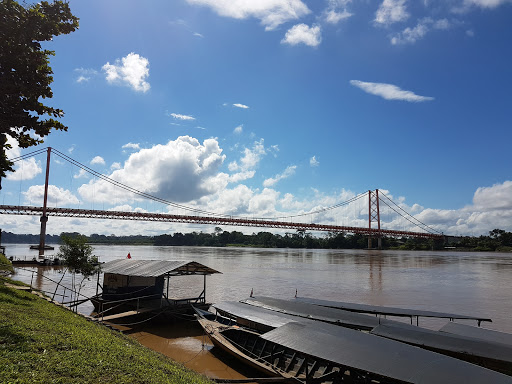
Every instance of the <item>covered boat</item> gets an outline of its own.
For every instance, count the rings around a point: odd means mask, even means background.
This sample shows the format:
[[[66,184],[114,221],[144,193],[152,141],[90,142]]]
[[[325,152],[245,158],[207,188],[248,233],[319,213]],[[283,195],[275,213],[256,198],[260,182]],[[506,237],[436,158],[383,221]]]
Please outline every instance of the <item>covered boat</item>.
[[[331,384],[344,382],[365,383],[466,383],[512,383],[511,377],[459,360],[398,342],[347,328],[315,322],[306,323],[298,322],[290,322],[266,333],[262,334],[215,320],[215,314],[198,313],[198,320],[214,345],[250,365],[271,376],[279,376],[292,381],[303,383]]]

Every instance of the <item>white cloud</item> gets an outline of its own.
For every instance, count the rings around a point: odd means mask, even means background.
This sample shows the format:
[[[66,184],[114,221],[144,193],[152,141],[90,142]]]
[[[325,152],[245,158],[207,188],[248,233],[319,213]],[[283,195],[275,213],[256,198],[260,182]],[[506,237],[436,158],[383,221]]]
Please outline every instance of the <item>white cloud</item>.
[[[249,107],[249,106],[242,104],[238,103],[234,103],[236,104],[233,104],[233,106],[239,108],[244,109],[248,109]]]
[[[193,116],[180,114],[172,113],[169,115],[175,119],[180,120],[195,120],[195,118]]]
[[[64,207],[71,204],[78,204],[79,202],[78,198],[71,192],[62,188],[60,188],[54,185],[48,185],[48,205],[51,206]],[[22,192],[26,203],[33,203],[42,204],[44,197],[44,185],[32,185],[26,192]]]
[[[483,8],[495,8],[504,4],[512,2],[511,0],[464,0],[464,4],[467,6],[477,6]]]
[[[264,144],[264,138],[259,141],[254,142],[252,149],[246,148],[244,150],[244,156],[240,160],[241,164],[241,168],[244,170],[250,169],[256,167],[260,161],[262,157],[266,152]]]
[[[269,187],[274,186],[278,182],[295,174],[295,173],[297,166],[293,165],[294,166],[288,166],[282,173],[275,176],[275,177],[264,180],[263,185],[265,187]]]
[[[234,130],[234,133],[237,134],[238,134],[242,133],[243,129],[243,125],[241,125],[237,126]]]
[[[86,170],[85,172],[85,169],[81,168],[77,174],[76,174],[72,176],[76,179],[87,177],[88,174]]]
[[[329,3],[328,7],[324,13],[324,18],[327,23],[336,24],[343,20],[344,20],[354,15],[346,9],[347,5],[353,1],[351,0],[329,0],[328,3]]]
[[[310,159],[310,165],[311,167],[315,167],[319,166],[320,163],[319,162],[316,158],[316,156],[312,156]]]
[[[330,10],[326,12],[325,18],[327,22],[332,24],[336,24],[343,20],[347,19],[353,15],[353,14],[349,12],[346,10],[344,10],[340,12],[334,10]]]
[[[418,40],[422,38],[429,32],[431,28],[439,30],[444,30],[449,29],[452,25],[452,23],[446,19],[434,20],[428,17],[420,20],[417,25],[413,28],[406,28],[401,32],[396,34],[391,38],[391,42],[393,45],[408,44],[413,44]]]
[[[114,162],[110,167],[111,170],[114,170],[121,169],[121,163],[117,162]]]
[[[90,162],[91,165],[104,165],[106,164],[104,159],[100,156],[95,156]]]
[[[202,38],[203,38],[205,37],[201,34],[197,32],[194,32],[193,35],[194,36]]]
[[[321,42],[321,31],[319,26],[310,27],[305,24],[297,24],[288,30],[285,35],[281,42],[283,44],[297,45],[302,43],[303,44],[314,47],[318,46]]]
[[[381,97],[387,100],[399,100],[411,102],[421,102],[433,100],[435,99],[431,97],[417,95],[410,91],[403,90],[395,85],[383,83],[379,83],[365,82],[357,80],[351,80],[350,84],[357,87],[370,94],[376,95]]]
[[[30,180],[42,172],[41,162],[32,157],[25,159],[19,160],[13,164],[14,172],[6,172],[6,179],[15,181],[26,180]],[[7,150],[6,154],[9,159],[17,158],[17,157],[21,156],[21,150],[16,140],[7,135],[7,144],[11,145],[11,149]]]
[[[186,0],[191,4],[208,6],[222,16],[238,19],[246,19],[252,17],[260,19],[266,30],[271,30],[286,22],[299,19],[311,12],[305,4],[299,0]]]
[[[164,145],[157,145],[131,154],[122,168],[114,171],[109,177],[121,183],[146,193],[168,200],[176,202],[188,202],[216,192],[227,184],[227,176],[218,172],[225,158],[216,139],[207,139],[201,144],[197,139],[187,136],[182,136]],[[82,185],[78,190],[81,196],[88,201],[109,202],[115,196],[119,199],[126,199],[130,201],[136,201],[138,197],[127,192],[122,191],[103,180],[92,180],[87,184]]]
[[[506,181],[502,184],[496,184],[491,187],[482,187],[478,188],[474,195],[473,202],[475,208],[479,210],[483,210],[487,211],[492,210],[512,210],[512,181]]]
[[[123,145],[122,148],[123,149],[128,149],[139,150],[140,148],[140,144],[138,143],[133,143],[129,142],[129,143]]]
[[[120,59],[116,59],[115,63],[111,65],[108,61],[101,69],[106,73],[106,80],[110,83],[127,85],[136,91],[146,92],[150,89],[150,85],[146,80],[149,75],[149,60],[133,52]]]
[[[379,24],[387,25],[398,22],[403,21],[409,18],[409,14],[406,9],[406,5],[407,0],[383,0],[376,13],[375,22]]]
[[[77,83],[87,82],[88,81],[93,77],[97,75],[98,73],[97,71],[93,69],[77,68],[74,70],[80,74],[76,80]]]

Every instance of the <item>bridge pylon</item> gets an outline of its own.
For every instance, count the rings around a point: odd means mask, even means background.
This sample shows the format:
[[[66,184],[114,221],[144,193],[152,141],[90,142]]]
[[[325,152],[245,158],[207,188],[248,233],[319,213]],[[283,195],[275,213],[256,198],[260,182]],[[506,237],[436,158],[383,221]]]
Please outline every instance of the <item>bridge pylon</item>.
[[[370,232],[368,236],[368,249],[372,249],[372,223],[376,223],[378,231],[377,235],[378,245],[378,249],[382,249],[382,239],[380,221],[379,196],[379,190],[377,189],[374,191],[368,190],[369,206],[369,226]]]

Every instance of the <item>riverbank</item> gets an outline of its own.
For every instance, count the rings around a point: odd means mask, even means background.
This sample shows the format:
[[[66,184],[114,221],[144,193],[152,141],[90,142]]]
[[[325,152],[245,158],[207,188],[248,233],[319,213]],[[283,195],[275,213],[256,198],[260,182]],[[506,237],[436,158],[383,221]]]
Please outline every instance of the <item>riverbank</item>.
[[[51,303],[27,291],[11,288],[4,284],[12,281],[0,277],[0,317],[2,321],[0,328],[0,382],[33,383],[138,383],[203,384],[212,383],[207,378],[192,371],[160,354],[145,347],[135,340],[91,321],[64,308]]]

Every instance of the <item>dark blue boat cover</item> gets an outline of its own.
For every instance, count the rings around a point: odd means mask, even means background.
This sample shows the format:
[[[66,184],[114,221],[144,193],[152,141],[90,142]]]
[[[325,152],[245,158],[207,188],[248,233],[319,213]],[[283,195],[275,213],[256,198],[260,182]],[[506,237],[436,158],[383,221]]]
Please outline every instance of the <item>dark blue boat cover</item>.
[[[436,318],[459,319],[464,319],[482,321],[492,321],[491,319],[478,316],[464,315],[449,313],[429,311],[414,309],[409,309],[362,304],[330,301],[318,299],[302,297],[297,297],[295,300],[302,302],[325,307],[336,308],[354,312],[405,317],[429,317]]]
[[[415,347],[362,332],[332,325],[323,323],[308,324],[296,323],[289,323],[260,336],[264,339],[284,346],[311,356],[315,357],[348,367],[374,373],[392,379],[410,383],[427,384],[454,384],[458,383],[471,384],[494,383],[492,384],[512,383],[512,377],[501,374],[466,362]]]
[[[474,338],[484,340],[491,342],[506,344],[512,347],[512,334],[500,332],[479,327],[470,326],[468,325],[450,322],[444,326],[439,330],[441,332]]]

